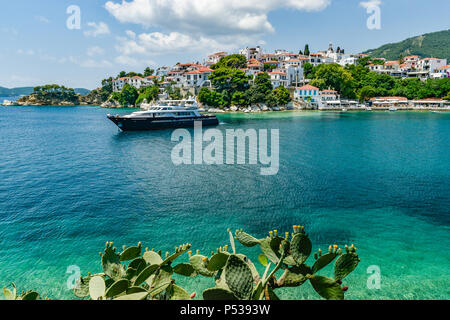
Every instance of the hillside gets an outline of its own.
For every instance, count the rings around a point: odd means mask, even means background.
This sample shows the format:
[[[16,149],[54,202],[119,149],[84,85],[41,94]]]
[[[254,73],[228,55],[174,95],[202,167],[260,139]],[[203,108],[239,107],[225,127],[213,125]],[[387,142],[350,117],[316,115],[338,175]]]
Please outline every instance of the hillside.
[[[369,54],[373,57],[380,58],[385,58],[389,60],[394,60],[398,59],[400,55],[406,56],[415,55],[422,57],[430,57],[445,58],[450,62],[450,29],[443,31],[430,33],[415,37],[396,43],[392,43],[384,45],[376,49],[367,50],[363,53]]]
[[[33,91],[34,87],[25,87],[11,88],[11,89],[3,87],[0,87],[0,96],[4,97],[15,96],[25,95],[29,95],[34,92]],[[77,93],[83,96],[87,95],[90,91],[90,90],[82,88],[76,88],[74,93]]]

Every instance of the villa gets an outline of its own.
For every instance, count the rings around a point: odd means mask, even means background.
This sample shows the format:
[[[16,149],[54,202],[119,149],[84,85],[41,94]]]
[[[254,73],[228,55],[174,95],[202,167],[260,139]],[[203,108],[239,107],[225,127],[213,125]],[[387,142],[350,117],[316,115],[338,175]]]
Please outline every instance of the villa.
[[[287,73],[284,72],[279,70],[275,70],[271,72],[269,72],[269,73],[273,88],[275,89],[281,86],[288,87],[289,83],[287,76]]]
[[[303,86],[295,89],[294,94],[294,100],[299,100],[308,101],[315,105],[319,106],[321,102],[320,92],[319,88],[309,85],[305,85]]]

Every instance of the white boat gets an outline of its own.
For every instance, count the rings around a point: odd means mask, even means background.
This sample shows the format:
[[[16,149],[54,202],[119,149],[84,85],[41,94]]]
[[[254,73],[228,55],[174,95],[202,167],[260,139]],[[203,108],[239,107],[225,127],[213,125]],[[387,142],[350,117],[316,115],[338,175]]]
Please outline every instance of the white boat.
[[[372,111],[372,108],[370,107],[366,107],[366,111]]]
[[[397,112],[397,108],[395,107],[389,107],[389,111],[395,112],[396,110]]]
[[[197,104],[195,100],[165,100],[160,102],[157,104],[142,104],[141,107],[144,111],[139,111],[123,116],[118,115],[114,116],[109,114],[106,116],[123,131],[135,131],[154,130],[172,128],[180,128],[193,127],[196,122],[201,122],[203,126],[214,126],[220,123],[215,115],[207,115],[201,114]]]
[[[342,110],[343,112],[347,112],[349,110],[347,108],[343,108]]]

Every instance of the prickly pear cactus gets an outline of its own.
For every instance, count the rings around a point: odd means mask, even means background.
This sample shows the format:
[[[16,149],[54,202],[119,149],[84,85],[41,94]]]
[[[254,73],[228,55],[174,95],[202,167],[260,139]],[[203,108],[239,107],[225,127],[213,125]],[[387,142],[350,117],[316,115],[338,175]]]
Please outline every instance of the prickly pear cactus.
[[[226,283],[236,297],[241,300],[246,300],[250,299],[252,293],[253,287],[253,277],[252,272],[248,264],[236,255],[230,255],[230,256],[225,267],[225,275]]]

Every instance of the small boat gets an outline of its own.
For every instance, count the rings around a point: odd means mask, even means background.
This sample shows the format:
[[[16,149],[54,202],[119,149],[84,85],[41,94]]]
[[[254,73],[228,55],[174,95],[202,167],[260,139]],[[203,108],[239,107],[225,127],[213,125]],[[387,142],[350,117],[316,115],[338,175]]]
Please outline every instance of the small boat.
[[[173,128],[183,128],[194,127],[194,124],[200,122],[204,126],[215,126],[220,123],[215,115],[207,115],[201,114],[195,101],[181,100],[165,100],[156,105],[151,105],[145,104],[140,107],[148,110],[134,112],[128,115],[123,116],[117,115],[114,116],[109,114],[106,116],[123,131],[143,131],[164,129]]]
[[[366,107],[366,111],[372,111],[372,108],[370,107]]]
[[[347,108],[343,108],[342,110],[343,112],[347,112],[349,110]]]
[[[398,110],[397,109],[396,107],[390,107],[389,110],[390,111],[394,112]]]

